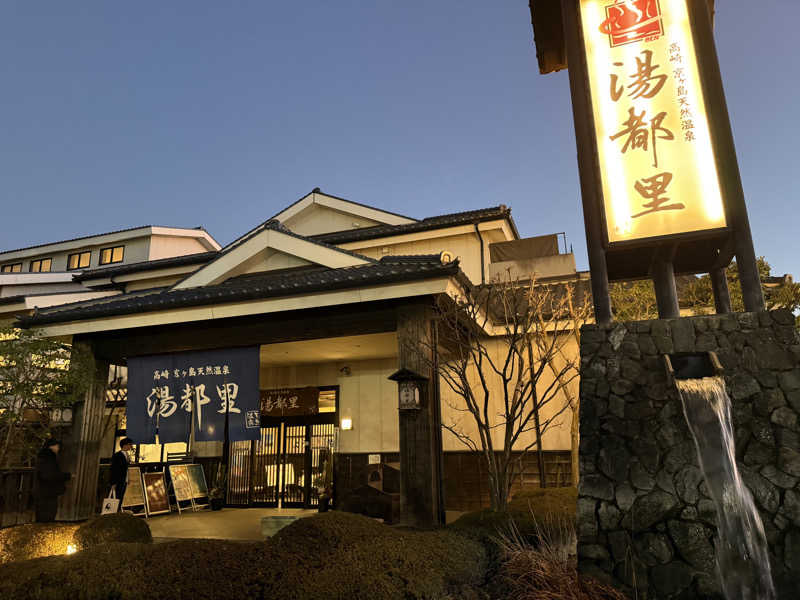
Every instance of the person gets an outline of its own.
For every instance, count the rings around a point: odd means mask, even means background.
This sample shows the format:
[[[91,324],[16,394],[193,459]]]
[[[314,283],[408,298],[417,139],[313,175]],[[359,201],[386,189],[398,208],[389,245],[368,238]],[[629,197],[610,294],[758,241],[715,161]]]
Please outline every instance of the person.
[[[36,517],[36,522],[51,522],[55,521],[58,505],[58,497],[66,491],[66,483],[71,477],[70,473],[62,472],[58,463],[58,454],[60,450],[60,441],[56,439],[48,439],[38,454],[36,472],[36,479],[37,489],[35,505]]]
[[[112,489],[115,493],[116,498],[120,500],[120,508],[122,505],[122,500],[126,490],[127,484],[127,477],[129,462],[128,453],[133,446],[133,441],[129,438],[125,437],[120,442],[120,450],[113,455],[111,463],[111,483]]]

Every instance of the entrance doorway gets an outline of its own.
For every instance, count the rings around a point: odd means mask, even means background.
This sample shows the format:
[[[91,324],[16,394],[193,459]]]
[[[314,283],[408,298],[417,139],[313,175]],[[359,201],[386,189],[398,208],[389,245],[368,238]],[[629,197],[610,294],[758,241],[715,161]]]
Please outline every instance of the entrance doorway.
[[[332,455],[336,445],[335,416],[319,414],[312,417],[290,418],[262,427],[260,440],[234,442],[230,443],[227,497],[227,504],[237,506],[249,506],[311,508],[319,506],[319,490],[323,484],[327,459]]]

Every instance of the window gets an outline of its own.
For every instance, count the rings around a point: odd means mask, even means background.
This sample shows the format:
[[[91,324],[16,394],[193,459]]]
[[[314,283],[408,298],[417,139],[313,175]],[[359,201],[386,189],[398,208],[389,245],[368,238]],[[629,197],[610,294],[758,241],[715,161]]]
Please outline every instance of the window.
[[[89,250],[84,252],[76,253],[68,255],[67,268],[68,270],[72,270],[80,268],[85,268],[90,266],[91,253]]]
[[[5,273],[17,273],[21,272],[22,267],[22,263],[17,263],[15,264],[11,264],[3,265],[0,272]]]
[[[40,259],[32,261],[31,260],[29,272],[51,272],[52,260],[53,259],[48,258],[44,259]]]
[[[100,251],[100,259],[99,263],[102,265],[108,264],[119,263],[123,261],[124,251],[124,245],[111,248],[105,248]]]

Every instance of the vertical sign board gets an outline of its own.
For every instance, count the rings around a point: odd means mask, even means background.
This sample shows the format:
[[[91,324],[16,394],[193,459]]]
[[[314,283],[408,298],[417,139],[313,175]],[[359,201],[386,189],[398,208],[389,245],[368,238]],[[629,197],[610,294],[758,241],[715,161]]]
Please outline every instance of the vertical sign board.
[[[606,242],[612,244],[725,228],[727,224],[714,151],[686,0],[580,0],[580,12],[601,180]]]

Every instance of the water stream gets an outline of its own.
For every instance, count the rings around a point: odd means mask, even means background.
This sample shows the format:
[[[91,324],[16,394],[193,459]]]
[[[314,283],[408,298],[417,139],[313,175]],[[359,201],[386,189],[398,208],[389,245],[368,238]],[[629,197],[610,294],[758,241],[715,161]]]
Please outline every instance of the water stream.
[[[762,522],[749,491],[742,481],[736,464],[730,400],[721,377],[708,377],[700,379],[676,380],[682,402],[685,417],[695,442],[698,457],[708,490],[716,509],[719,540],[716,546],[716,561],[718,574],[725,597],[729,600],[774,600],[775,596],[768,556],[768,548]]]

